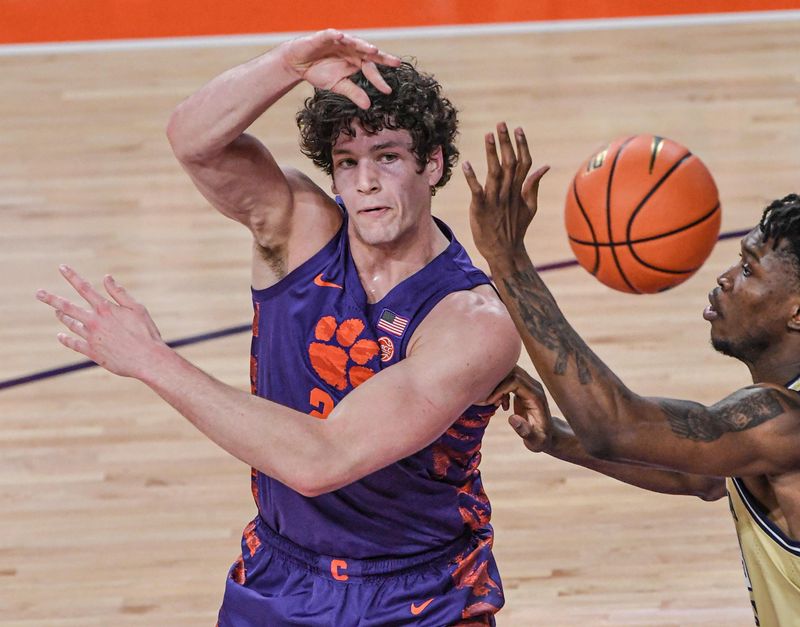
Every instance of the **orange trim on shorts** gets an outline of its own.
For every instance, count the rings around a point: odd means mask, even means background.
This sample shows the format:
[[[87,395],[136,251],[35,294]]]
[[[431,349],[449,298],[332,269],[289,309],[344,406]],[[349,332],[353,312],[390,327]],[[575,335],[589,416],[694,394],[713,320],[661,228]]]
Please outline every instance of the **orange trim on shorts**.
[[[624,17],[799,9],[798,0],[644,0],[595,0],[591,2],[564,2],[560,0],[507,0],[489,3],[482,0],[445,0],[387,5],[377,12],[373,1],[352,0],[343,12],[341,4],[319,0],[305,3],[300,12],[295,1],[238,0],[234,3],[216,2],[199,4],[187,0],[0,0],[0,43],[26,43],[270,33],[316,30],[329,27],[346,29],[382,28]]]

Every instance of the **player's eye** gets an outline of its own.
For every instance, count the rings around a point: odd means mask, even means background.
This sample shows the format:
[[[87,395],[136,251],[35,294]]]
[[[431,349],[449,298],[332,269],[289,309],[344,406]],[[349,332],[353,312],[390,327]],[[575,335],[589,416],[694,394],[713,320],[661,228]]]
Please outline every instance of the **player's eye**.
[[[398,155],[394,153],[384,153],[379,156],[379,161],[386,163],[390,163],[395,161],[398,159]]]
[[[747,277],[752,274],[752,269],[750,265],[744,258],[742,254],[740,254],[740,264],[742,271],[743,276]]]

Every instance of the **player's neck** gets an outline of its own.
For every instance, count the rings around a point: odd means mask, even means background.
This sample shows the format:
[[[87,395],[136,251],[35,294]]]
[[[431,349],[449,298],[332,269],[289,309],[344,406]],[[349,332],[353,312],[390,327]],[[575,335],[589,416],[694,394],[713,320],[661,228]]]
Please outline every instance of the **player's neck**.
[[[366,243],[351,233],[350,248],[355,265],[369,302],[378,302],[394,287],[423,268],[448,247],[449,241],[431,218],[423,222],[419,228],[405,234],[397,240],[385,245],[374,245]]]
[[[772,383],[778,385],[784,385],[800,375],[800,348],[788,354],[782,350],[780,353],[773,353],[768,356],[764,356],[752,363],[747,364],[750,371],[754,383]]]

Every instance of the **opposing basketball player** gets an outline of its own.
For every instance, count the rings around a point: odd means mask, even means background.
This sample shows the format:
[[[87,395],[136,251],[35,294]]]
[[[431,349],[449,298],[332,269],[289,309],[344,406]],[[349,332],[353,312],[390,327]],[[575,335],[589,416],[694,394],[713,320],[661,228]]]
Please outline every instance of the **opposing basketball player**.
[[[475,268],[448,228],[431,215],[431,195],[448,180],[455,160],[456,112],[435,80],[362,40],[331,30],[292,40],[215,78],[175,109],[167,132],[176,155],[199,189],[221,213],[242,223],[253,233],[252,297],[254,308],[250,395],[224,385],[190,364],[165,345],[147,312],[108,276],[105,299],[69,267],[62,274],[91,305],[89,311],[43,291],[39,295],[75,335],[61,334],[60,341],[111,371],[142,380],[219,445],[253,467],[252,486],[259,513],[242,535],[243,555],[231,569],[219,618],[219,625],[403,625],[491,624],[504,599],[491,548],[490,510],[478,469],[482,436],[494,406],[478,406],[515,364],[521,345],[511,320],[483,273]],[[330,175],[338,203],[298,171],[281,169],[267,148],[244,131],[279,98],[303,80],[318,88],[298,115],[303,151]]]
[[[703,315],[710,323],[713,348],[740,360],[749,368],[754,383],[709,406],[685,400],[641,397],[625,386],[571,328],[531,263],[522,239],[537,209],[538,184],[546,169],[542,167],[529,176],[531,158],[522,129],[515,130],[516,151],[505,125],[498,125],[499,158],[493,134],[486,137],[488,177],[483,187],[467,162],[463,169],[472,192],[471,221],[475,243],[488,261],[495,280],[537,370],[589,454],[612,461],[633,461],[692,474],[727,477],[728,492],[742,551],[756,622],[763,626],[796,625],[800,614],[800,359],[800,196],[791,194],[768,205],[759,224],[741,240],[741,260],[719,276]],[[514,389],[522,400],[516,407],[525,417],[511,418],[522,435],[547,429],[546,405],[536,400],[542,393],[522,375],[507,379],[497,396]]]

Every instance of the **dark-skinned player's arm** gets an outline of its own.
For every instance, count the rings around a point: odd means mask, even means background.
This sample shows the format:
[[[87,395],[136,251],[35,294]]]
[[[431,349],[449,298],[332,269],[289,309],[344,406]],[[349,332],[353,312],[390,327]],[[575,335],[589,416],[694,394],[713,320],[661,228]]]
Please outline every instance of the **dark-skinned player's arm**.
[[[567,422],[552,415],[542,385],[518,365],[497,388],[487,401],[491,403],[501,403],[504,409],[509,409],[509,397],[513,394],[513,413],[509,418],[509,423],[523,440],[526,447],[533,452],[542,452],[557,458],[595,471],[628,484],[651,491],[669,494],[696,496],[704,500],[711,501],[721,498],[726,492],[724,478],[697,475],[661,469],[630,463],[613,462],[596,458],[588,453]]]
[[[58,340],[65,346],[88,357],[112,373],[141,380],[219,446],[242,461],[307,496],[314,496],[340,488],[428,446],[446,432],[467,407],[486,398],[519,358],[521,343],[506,309],[489,286],[449,294],[438,303],[413,332],[405,359],[376,373],[345,396],[324,420],[232,387],[202,371],[166,345],[147,310],[108,275],[103,282],[108,298],[70,268],[62,265],[61,274],[89,306],[82,306],[40,289],[36,298],[50,306],[70,333],[59,333]],[[318,407],[309,401],[308,412]]]
[[[172,114],[167,127],[167,135],[175,155],[198,189],[219,212],[249,227],[260,252],[276,268],[278,277],[286,272],[290,246],[302,249],[296,252],[301,257],[308,257],[326,243],[338,227],[341,217],[337,205],[298,170],[283,170],[262,142],[245,132],[267,109],[302,81],[344,95],[364,109],[371,105],[367,93],[350,80],[349,76],[360,70],[383,93],[391,91],[375,64],[398,66],[401,60],[358,38],[330,29],[282,43],[264,54],[219,75],[181,103]],[[315,229],[307,229],[308,223],[317,225]]]
[[[475,244],[488,262],[496,284],[539,375],[590,455],[616,461],[632,461],[699,475],[718,476],[742,476],[781,473],[800,468],[800,407],[795,394],[775,385],[754,385],[739,390],[711,406],[685,400],[641,397],[632,391],[598,358],[566,320],[553,297],[535,269],[525,248],[524,235],[536,212],[538,185],[547,168],[543,166],[528,176],[532,161],[522,128],[515,131],[516,151],[505,123],[497,125],[498,142],[491,133],[485,139],[488,170],[486,185],[481,185],[468,161],[463,168],[472,193],[470,217]]]

